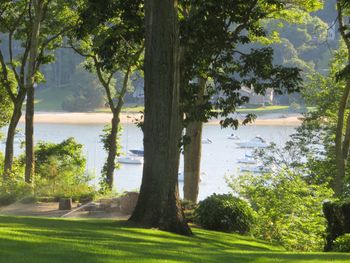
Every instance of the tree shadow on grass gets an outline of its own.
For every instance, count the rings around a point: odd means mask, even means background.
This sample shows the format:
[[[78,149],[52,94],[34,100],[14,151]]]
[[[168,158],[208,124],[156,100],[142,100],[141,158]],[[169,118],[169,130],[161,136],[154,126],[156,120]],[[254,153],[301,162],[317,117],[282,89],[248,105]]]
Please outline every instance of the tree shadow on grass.
[[[0,216],[0,263],[18,263],[27,262],[34,263],[39,262],[60,263],[121,262],[149,262],[156,261],[161,262],[166,260],[180,262],[296,262],[350,262],[350,256],[342,254],[305,254],[274,252],[270,251],[270,245],[261,241],[254,240],[249,237],[242,237],[238,235],[194,229],[196,235],[192,237],[181,236],[156,230],[137,228],[125,221],[70,220],[18,217],[4,217]]]

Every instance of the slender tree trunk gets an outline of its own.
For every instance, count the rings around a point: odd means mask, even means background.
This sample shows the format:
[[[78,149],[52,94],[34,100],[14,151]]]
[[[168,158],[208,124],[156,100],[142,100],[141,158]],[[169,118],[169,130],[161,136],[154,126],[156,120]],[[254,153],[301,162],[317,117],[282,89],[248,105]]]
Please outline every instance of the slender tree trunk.
[[[105,87],[113,117],[111,121],[111,132],[109,138],[109,143],[110,147],[108,153],[106,165],[106,182],[109,189],[112,190],[113,188],[114,176],[115,164],[115,160],[117,153],[117,149],[118,147],[116,139],[117,139],[120,121],[120,115],[122,107],[124,103],[124,97],[126,93],[131,69],[128,69],[125,74],[122,88],[120,92],[118,102],[116,107],[114,107],[113,100],[111,96],[111,92],[109,90],[109,85],[105,86]],[[101,78],[103,76],[100,74]]]
[[[12,116],[9,125],[7,133],[6,144],[5,154],[4,165],[3,177],[5,181],[7,179],[12,169],[14,154],[14,138],[17,126],[19,121],[22,114],[21,110],[23,102],[23,98],[19,103],[16,103],[13,109]]]
[[[199,121],[193,121],[188,124],[186,128],[186,134],[190,139],[189,144],[185,145],[184,150],[184,199],[196,203],[198,198],[199,187],[200,181],[200,164],[201,160],[202,140],[202,131],[203,123]],[[205,92],[206,80],[202,78],[199,78],[199,84],[198,97],[197,104],[200,105],[203,101],[203,97]]]
[[[346,162],[346,158],[347,154],[345,152],[343,147],[344,137],[343,133],[344,127],[345,112],[346,110],[350,94],[350,81],[346,81],[345,87],[339,106],[337,118],[336,134],[335,145],[335,150],[336,162],[337,172],[335,176],[334,183],[334,191],[336,196],[341,196],[343,192],[345,173]]]
[[[142,183],[138,202],[130,220],[146,227],[156,227],[164,230],[186,235],[192,234],[186,222],[179,198],[178,183],[179,147],[181,127],[179,104],[179,76],[178,39],[177,0],[145,0],[146,24],[145,80],[145,103],[144,136],[144,162]]]
[[[197,122],[192,122],[187,125],[186,130],[186,134],[190,139],[189,144],[185,145],[184,150],[184,188],[183,186],[184,194],[184,199],[196,203],[198,198],[200,178],[200,169],[201,155],[202,143],[201,145],[202,137],[202,129],[203,123],[196,121]]]
[[[111,131],[109,137],[109,146],[110,144],[106,165],[106,183],[110,191],[111,189],[112,191],[114,180],[115,160],[117,152],[117,146],[116,142],[120,120],[119,119],[119,115],[114,112],[113,113],[113,117],[111,121]]]
[[[34,129],[33,125],[34,113],[34,96],[35,74],[36,63],[38,51],[38,45],[40,28],[42,8],[42,0],[33,0],[33,4],[35,12],[33,20],[33,25],[31,37],[31,46],[29,55],[28,70],[26,83],[27,91],[26,116],[25,114],[25,148],[26,156],[25,179],[25,183],[33,183],[34,171],[35,166],[34,151],[34,140],[33,135]]]

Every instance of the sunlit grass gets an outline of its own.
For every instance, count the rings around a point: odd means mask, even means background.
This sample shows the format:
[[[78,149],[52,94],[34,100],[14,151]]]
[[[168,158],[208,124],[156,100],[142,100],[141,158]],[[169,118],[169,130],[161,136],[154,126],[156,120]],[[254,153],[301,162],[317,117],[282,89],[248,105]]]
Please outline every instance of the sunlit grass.
[[[195,237],[185,237],[157,230],[142,229],[131,225],[124,221],[70,220],[0,216],[0,262],[13,263],[31,262],[70,263],[82,262],[86,263],[93,262],[241,262],[337,262],[350,262],[350,255],[328,253],[286,253],[282,247],[274,245],[248,237],[232,234],[221,233],[193,228]]]

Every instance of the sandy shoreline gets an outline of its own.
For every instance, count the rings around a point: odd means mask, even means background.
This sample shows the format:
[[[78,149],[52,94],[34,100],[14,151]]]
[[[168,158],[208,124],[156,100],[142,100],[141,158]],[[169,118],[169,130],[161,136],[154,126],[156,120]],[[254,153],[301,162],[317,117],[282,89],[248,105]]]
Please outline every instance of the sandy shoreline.
[[[112,117],[112,113],[77,113],[55,112],[47,112],[43,113],[36,113],[34,119],[35,123],[62,124],[108,124]],[[293,115],[281,117],[276,115],[271,114],[262,117],[258,117],[252,125],[260,125],[283,126],[298,126],[301,124],[300,115]],[[135,122],[136,119],[140,119],[140,113],[121,113],[121,123],[130,123]],[[219,120],[212,120],[209,124],[215,125],[219,124]],[[22,116],[20,122],[24,122],[24,116]]]

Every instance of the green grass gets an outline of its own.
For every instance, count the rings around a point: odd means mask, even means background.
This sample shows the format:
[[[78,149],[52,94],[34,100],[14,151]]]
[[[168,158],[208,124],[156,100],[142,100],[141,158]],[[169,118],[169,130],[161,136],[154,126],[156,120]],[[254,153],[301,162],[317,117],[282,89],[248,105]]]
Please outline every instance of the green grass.
[[[253,113],[257,115],[267,114],[276,113],[285,113],[289,112],[289,106],[268,106],[262,107],[263,106],[256,108],[241,108],[237,110],[237,112],[246,114],[249,113]]]
[[[125,262],[235,262],[243,263],[261,262],[306,262],[310,263],[335,262],[350,262],[350,255],[330,253],[287,253],[280,247],[247,237],[236,235],[203,230],[194,228],[195,237],[185,237],[157,230],[142,229],[131,226],[123,221],[71,220],[19,217],[0,216],[0,263],[20,263],[24,262],[37,263],[83,263],[96,262],[100,263]]]

